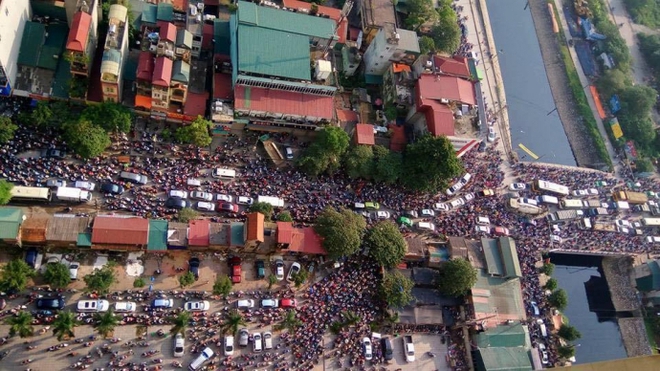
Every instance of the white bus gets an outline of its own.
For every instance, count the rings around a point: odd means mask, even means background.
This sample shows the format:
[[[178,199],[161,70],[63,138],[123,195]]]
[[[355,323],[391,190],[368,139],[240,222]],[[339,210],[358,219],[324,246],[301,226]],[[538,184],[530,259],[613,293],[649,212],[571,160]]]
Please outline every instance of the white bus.
[[[236,178],[236,171],[232,169],[224,168],[217,168],[213,170],[212,175],[215,178],[229,179],[233,179]]]
[[[642,225],[648,227],[655,227],[660,226],[660,218],[643,218],[642,221]]]
[[[582,200],[568,199],[564,200],[561,200],[559,205],[560,209],[580,209],[584,208],[584,204],[583,204]]]
[[[12,201],[17,202],[35,201],[38,202],[47,202],[51,201],[52,196],[50,188],[40,187],[34,187],[14,186],[11,191]]]
[[[284,200],[281,198],[269,196],[258,196],[257,201],[258,202],[263,203],[267,203],[273,206],[273,207],[277,207],[279,208],[284,207]]]
[[[564,196],[569,196],[569,188],[565,186],[550,182],[542,180],[535,180],[532,184],[532,190],[539,193],[550,193],[559,195]]]

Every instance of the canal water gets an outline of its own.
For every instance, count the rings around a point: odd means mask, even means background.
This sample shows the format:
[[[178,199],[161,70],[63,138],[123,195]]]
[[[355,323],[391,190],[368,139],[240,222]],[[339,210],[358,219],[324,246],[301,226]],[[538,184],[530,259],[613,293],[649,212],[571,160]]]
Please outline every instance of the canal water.
[[[508,108],[512,145],[522,161],[534,160],[517,146],[521,143],[539,157],[538,161],[558,164],[575,166],[576,162],[555,106],[545,70],[532,18],[529,9],[525,9],[526,0],[486,0],[489,17],[497,51],[495,58],[499,59]]]
[[[562,254],[553,254],[550,259],[556,266],[552,277],[558,281],[558,286],[566,291],[568,296],[568,305],[563,313],[569,319],[569,324],[575,327],[581,333],[582,337],[573,343],[576,347],[576,363],[581,364],[623,358],[627,357],[618,325],[614,317],[614,310],[606,282],[598,268],[600,264],[600,258],[589,257],[585,258]]]

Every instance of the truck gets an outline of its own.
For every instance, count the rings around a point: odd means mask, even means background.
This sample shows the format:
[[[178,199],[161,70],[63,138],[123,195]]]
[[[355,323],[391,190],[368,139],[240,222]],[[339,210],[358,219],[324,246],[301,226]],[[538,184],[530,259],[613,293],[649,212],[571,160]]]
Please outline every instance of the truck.
[[[594,231],[613,232],[617,232],[617,227],[615,224],[611,223],[594,223],[593,225],[593,229]]]
[[[88,202],[92,200],[92,196],[91,192],[79,188],[67,187],[57,187],[56,198],[61,201],[72,202]]]
[[[643,204],[648,201],[648,197],[645,193],[629,191],[617,191],[613,192],[612,196],[615,201],[626,201],[630,204]]]
[[[581,210],[561,210],[547,215],[548,221],[552,223],[556,223],[568,220],[571,220],[584,217],[584,212]]]
[[[413,340],[411,335],[404,335],[402,337],[404,352],[405,352],[406,362],[411,363],[415,361],[415,353]]]
[[[596,199],[592,199],[588,200],[583,200],[583,203],[585,207],[592,208],[601,208],[602,206],[602,204],[600,200]]]
[[[591,216],[592,217],[606,216],[609,215],[607,209],[599,207],[597,208],[592,208],[587,211],[587,215]]]

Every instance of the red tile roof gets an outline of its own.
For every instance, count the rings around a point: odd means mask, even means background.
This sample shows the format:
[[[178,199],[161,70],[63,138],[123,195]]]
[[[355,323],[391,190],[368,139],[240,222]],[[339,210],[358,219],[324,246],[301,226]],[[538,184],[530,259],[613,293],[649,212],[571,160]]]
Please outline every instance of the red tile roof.
[[[421,108],[421,110],[425,112],[428,131],[434,136],[441,136],[439,135],[452,136],[455,134],[454,125],[454,119],[452,111],[447,105],[431,100],[427,100]]]
[[[404,150],[407,143],[404,127],[395,125],[389,125],[388,128],[391,134],[390,137],[390,150],[398,152],[402,152]]]
[[[297,246],[290,246],[289,251],[299,252],[307,254],[327,255],[326,251],[322,245],[320,236],[316,233],[313,227],[302,227],[302,233],[304,237],[302,243]]]
[[[156,59],[153,75],[152,84],[163,87],[169,87],[171,80],[173,66],[173,62],[171,59],[161,56]]]
[[[206,109],[207,105],[207,101],[209,96],[209,92],[200,93],[196,93],[188,92],[187,97],[184,108],[184,114],[190,116],[199,116],[197,115],[205,116]]]
[[[176,40],[177,28],[173,23],[169,22],[162,21],[158,21],[156,25],[160,28],[159,35],[162,40],[166,40],[174,43]]]
[[[209,246],[210,228],[210,221],[202,219],[197,220],[193,220],[189,222],[188,231],[188,246]]]
[[[306,117],[319,117],[329,120],[333,119],[334,103],[332,97],[307,94],[253,87],[246,87],[238,84],[234,89],[235,103],[235,109],[244,109],[254,111],[274,113],[289,115],[296,115]],[[246,94],[247,89],[251,91]]]
[[[341,10],[336,8],[318,5],[318,14],[325,15],[337,22],[341,19]],[[311,9],[311,3],[306,2],[297,0],[283,0],[283,6],[286,8],[298,10],[305,9],[308,13]],[[347,17],[344,17],[339,25],[337,29],[337,33],[339,38],[338,43],[345,43],[348,30],[348,21]]]
[[[97,216],[94,220],[92,234],[92,244],[129,245],[146,245],[148,241],[149,223],[148,219],[132,217]]]
[[[66,49],[77,52],[84,52],[86,48],[90,29],[91,21],[92,20],[91,15],[85,12],[79,11],[74,16],[72,24],[67,38]]]
[[[247,225],[246,241],[255,241],[264,242],[264,224],[265,218],[264,214],[254,212],[248,214],[246,223]]]
[[[292,222],[285,222],[279,221],[276,223],[277,227],[277,244],[290,244],[292,240],[293,234],[293,226]]]
[[[367,124],[356,124],[355,131],[356,143],[360,145],[375,145],[375,140],[374,129],[373,125]]]
[[[336,115],[337,113],[337,118],[339,122],[359,122],[359,118],[357,112],[350,110],[337,110]]]
[[[472,82],[461,79],[461,78],[443,75],[422,74],[417,82],[418,94],[418,99],[427,99],[438,100],[445,99],[471,105],[476,105],[475,90]]]
[[[221,73],[214,73],[214,82],[213,97],[214,99],[231,100],[233,99],[233,92],[231,78],[231,74]]]
[[[452,58],[439,56],[435,55],[434,58],[434,63],[438,73],[469,79],[471,78],[467,58],[456,56]]]
[[[154,65],[155,60],[152,54],[148,51],[144,51],[140,53],[138,62],[137,79],[141,80],[150,81],[152,80]]]

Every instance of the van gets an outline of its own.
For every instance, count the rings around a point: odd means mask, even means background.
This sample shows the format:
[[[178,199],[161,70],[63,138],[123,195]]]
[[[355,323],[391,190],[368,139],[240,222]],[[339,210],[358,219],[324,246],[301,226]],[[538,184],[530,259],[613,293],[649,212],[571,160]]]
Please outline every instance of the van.
[[[270,332],[264,332],[263,334],[264,350],[271,350],[273,347],[272,337],[272,333]]]
[[[539,326],[542,337],[547,338],[548,336],[546,325],[542,319],[537,319],[537,324],[539,324]]]
[[[212,171],[212,177],[216,178],[227,179],[232,179],[236,178],[236,171],[232,169],[224,168],[217,168]]]
[[[481,216],[479,216],[476,218],[476,222],[478,226],[479,225],[485,226],[490,225],[490,221],[489,218]]]
[[[191,371],[196,371],[200,369],[203,364],[211,358],[214,354],[213,350],[208,347],[202,351],[202,353],[189,365],[188,369]]]
[[[559,200],[557,197],[546,195],[542,195],[537,198],[537,201],[540,203],[550,204],[557,205],[559,204]]]
[[[122,173],[121,171],[119,178],[128,182],[139,184],[143,184],[143,185],[148,183],[148,178],[144,175],[123,171]]]
[[[433,223],[425,222],[418,222],[417,227],[420,229],[426,230],[435,231],[435,226]]]

